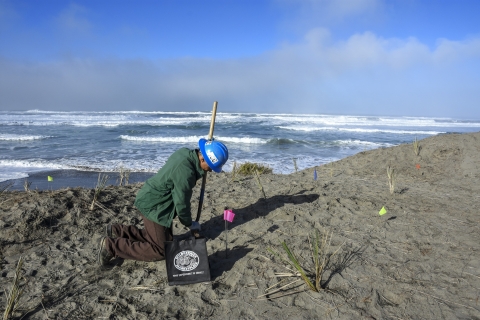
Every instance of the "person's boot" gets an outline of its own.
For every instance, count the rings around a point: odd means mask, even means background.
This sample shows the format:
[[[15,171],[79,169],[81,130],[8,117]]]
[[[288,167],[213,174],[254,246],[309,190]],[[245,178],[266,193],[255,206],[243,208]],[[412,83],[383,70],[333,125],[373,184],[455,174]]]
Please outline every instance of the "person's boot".
[[[112,226],[111,224],[107,224],[105,227],[105,233],[107,237],[114,238],[118,236],[112,231]]]
[[[113,256],[108,250],[106,246],[106,241],[107,237],[103,237],[100,242],[100,245],[98,253],[98,263],[100,266],[104,266],[108,265],[109,261],[113,258]]]

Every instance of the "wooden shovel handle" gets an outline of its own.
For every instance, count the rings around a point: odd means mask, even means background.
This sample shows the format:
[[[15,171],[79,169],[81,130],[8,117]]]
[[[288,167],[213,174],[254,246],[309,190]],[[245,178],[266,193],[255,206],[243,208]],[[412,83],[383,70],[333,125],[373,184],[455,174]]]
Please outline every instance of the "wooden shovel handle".
[[[211,120],[209,133],[208,138],[208,140],[212,140],[213,136],[214,129],[215,123],[216,114],[217,108],[217,101],[215,101],[213,105],[212,116]]]
[[[207,176],[207,172],[206,171],[203,177],[200,193],[200,197],[199,202],[196,219],[195,221],[199,221],[200,219],[203,203],[205,188]],[[209,133],[208,136],[208,140],[212,140],[213,139],[213,135],[215,122],[217,107],[217,101],[214,101],[211,120]],[[192,235],[193,235],[197,238],[201,235],[196,231],[192,231]],[[207,155],[202,155],[205,156]]]

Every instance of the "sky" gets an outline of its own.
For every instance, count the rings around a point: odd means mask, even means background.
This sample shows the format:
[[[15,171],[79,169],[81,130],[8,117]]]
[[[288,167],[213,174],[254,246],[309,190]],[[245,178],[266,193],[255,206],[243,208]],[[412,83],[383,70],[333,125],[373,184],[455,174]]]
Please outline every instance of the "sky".
[[[480,120],[480,1],[476,0],[155,0],[79,0],[75,1],[39,0],[0,0],[0,110],[104,111],[125,110],[160,111],[210,111],[214,101],[218,101],[218,112],[303,113],[329,114],[443,117]]]

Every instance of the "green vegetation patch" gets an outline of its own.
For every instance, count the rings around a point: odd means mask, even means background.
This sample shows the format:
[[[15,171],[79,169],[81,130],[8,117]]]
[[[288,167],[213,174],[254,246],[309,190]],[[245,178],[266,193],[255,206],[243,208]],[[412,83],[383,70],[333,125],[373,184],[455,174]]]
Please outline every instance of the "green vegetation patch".
[[[263,174],[272,173],[272,169],[266,166],[260,164],[247,162],[242,164],[237,168],[236,173],[244,175],[254,175],[257,170],[259,174]]]

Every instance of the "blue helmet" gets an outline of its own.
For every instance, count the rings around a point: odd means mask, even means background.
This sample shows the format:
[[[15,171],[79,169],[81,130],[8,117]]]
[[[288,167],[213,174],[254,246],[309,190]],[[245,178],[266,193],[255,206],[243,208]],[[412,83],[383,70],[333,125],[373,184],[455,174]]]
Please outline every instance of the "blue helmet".
[[[214,140],[210,141],[203,138],[199,140],[199,147],[202,154],[206,162],[211,169],[219,174],[222,170],[222,166],[227,162],[228,158],[228,150],[226,146],[222,143]]]

